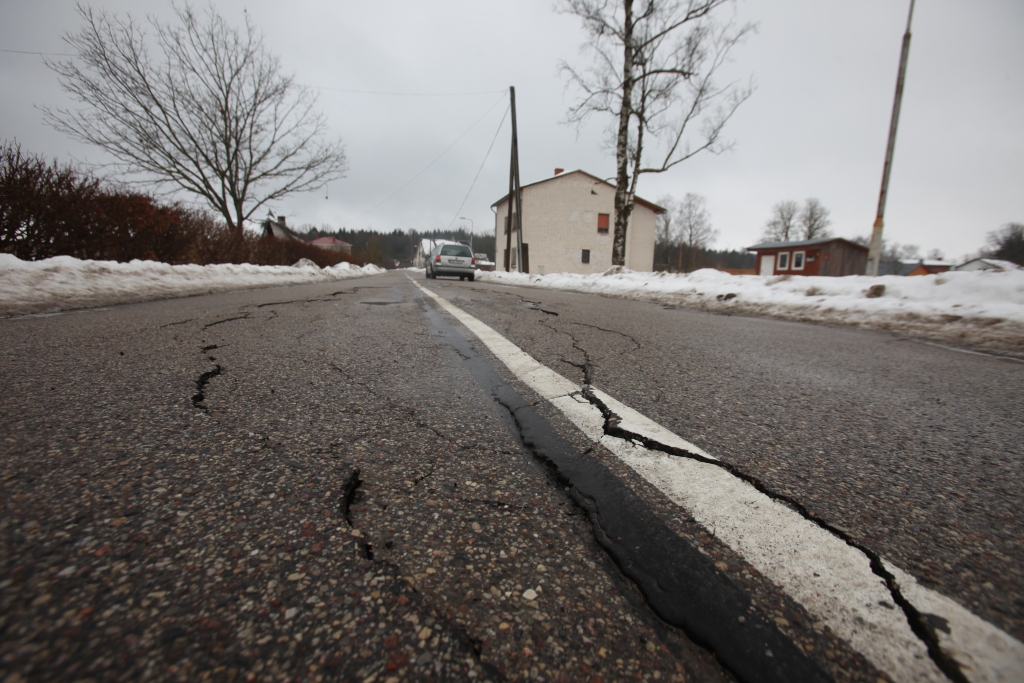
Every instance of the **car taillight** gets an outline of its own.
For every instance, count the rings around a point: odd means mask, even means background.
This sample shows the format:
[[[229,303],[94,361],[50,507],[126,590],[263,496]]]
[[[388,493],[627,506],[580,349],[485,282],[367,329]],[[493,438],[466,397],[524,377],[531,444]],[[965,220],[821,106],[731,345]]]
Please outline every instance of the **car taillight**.
[[[441,257],[439,253],[435,258],[435,262],[440,263],[441,261]]]
[[[475,257],[473,258],[471,258],[471,265],[475,265]]]

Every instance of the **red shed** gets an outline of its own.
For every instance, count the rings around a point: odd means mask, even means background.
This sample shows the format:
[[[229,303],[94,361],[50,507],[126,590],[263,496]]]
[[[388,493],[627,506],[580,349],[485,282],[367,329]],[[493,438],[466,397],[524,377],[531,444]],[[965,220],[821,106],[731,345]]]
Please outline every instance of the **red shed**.
[[[811,240],[788,242],[766,242],[747,248],[757,253],[757,274],[762,275],[779,275],[834,276],[863,275],[866,269],[868,248],[844,238],[822,238]]]

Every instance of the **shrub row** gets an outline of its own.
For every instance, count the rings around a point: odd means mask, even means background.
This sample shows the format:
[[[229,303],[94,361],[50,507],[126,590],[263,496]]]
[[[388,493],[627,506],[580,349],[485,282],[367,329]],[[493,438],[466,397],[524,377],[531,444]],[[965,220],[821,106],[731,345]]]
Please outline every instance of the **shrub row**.
[[[209,212],[177,203],[162,203],[145,194],[106,185],[91,175],[70,165],[23,153],[18,144],[4,143],[0,149],[0,252],[10,253],[24,260],[35,260],[61,255],[85,259],[128,261],[134,259],[151,260],[174,264],[249,263],[259,265],[290,265],[305,257],[323,267],[354,259],[344,254],[330,251],[301,242],[234,232]]]

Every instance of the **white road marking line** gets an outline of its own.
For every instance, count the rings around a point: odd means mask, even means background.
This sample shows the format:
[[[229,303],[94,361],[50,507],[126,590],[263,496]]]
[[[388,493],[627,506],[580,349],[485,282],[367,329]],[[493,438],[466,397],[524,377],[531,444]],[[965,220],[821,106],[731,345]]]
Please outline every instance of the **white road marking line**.
[[[520,380],[555,406],[593,441],[599,442],[696,519],[831,630],[897,681],[948,681],[931,660],[923,643],[913,634],[902,611],[893,602],[883,580],[871,571],[869,559],[861,552],[720,467],[648,449],[603,433],[604,417],[597,408],[579,397],[580,387],[540,363],[485,324],[414,281],[415,285],[476,335]],[[958,662],[971,683],[1024,681],[1024,644],[944,596],[921,586],[911,577],[886,561],[886,568],[897,578],[902,594],[920,611],[946,619],[950,631],[938,631],[942,648]],[[656,441],[711,457],[690,443],[593,387],[594,395],[622,419],[623,428]]]
[[[883,560],[886,569],[896,577],[905,598],[922,612],[938,616],[948,621],[948,633],[940,628],[935,629],[942,647],[959,663],[966,677],[972,681],[1024,681],[1024,646],[1011,636],[978,617],[948,597],[920,586],[914,578],[889,562]]]

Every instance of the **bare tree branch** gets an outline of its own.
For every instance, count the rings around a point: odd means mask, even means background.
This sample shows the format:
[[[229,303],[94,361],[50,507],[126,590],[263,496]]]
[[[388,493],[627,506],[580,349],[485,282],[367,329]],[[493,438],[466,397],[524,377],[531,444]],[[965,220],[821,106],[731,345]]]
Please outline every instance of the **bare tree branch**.
[[[808,240],[830,237],[832,233],[827,229],[832,222],[830,218],[830,212],[817,198],[808,198],[798,217],[798,221],[802,231],[801,239]]]
[[[57,130],[107,151],[116,161],[108,166],[122,178],[198,195],[238,231],[258,209],[289,194],[317,189],[344,175],[348,165],[341,141],[329,141],[327,121],[316,109],[317,96],[281,72],[280,61],[264,48],[261,35],[248,17],[242,30],[231,26],[211,6],[200,16],[188,4],[175,6],[176,23],[165,23],[151,17],[146,28],[129,15],[120,18],[81,4],[77,7],[85,24],[79,33],[65,35],[65,41],[78,52],[77,60],[46,62],[59,75],[63,89],[84,107],[76,110],[42,108],[47,122]]]
[[[638,180],[643,173],[662,173],[701,152],[721,153],[732,146],[721,138],[724,128],[739,106],[752,94],[753,86],[730,83],[720,87],[716,80],[734,47],[753,31],[755,25],[716,21],[715,12],[730,0],[558,0],[557,8],[580,18],[589,39],[580,51],[591,60],[584,70],[562,63],[559,67],[568,84],[581,92],[581,98],[568,110],[567,121],[581,128],[593,113],[609,115],[608,140],[616,155],[615,227],[612,263],[624,266],[627,225],[633,208]],[[657,151],[657,158],[646,162],[647,144]]]

